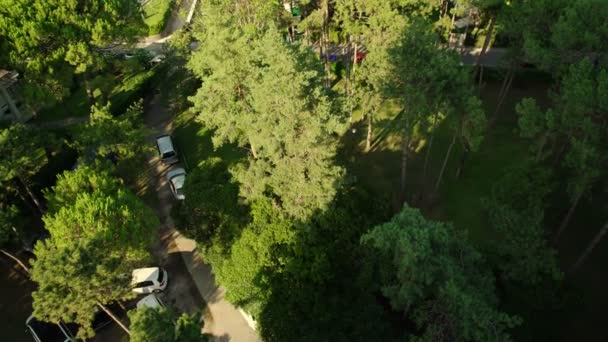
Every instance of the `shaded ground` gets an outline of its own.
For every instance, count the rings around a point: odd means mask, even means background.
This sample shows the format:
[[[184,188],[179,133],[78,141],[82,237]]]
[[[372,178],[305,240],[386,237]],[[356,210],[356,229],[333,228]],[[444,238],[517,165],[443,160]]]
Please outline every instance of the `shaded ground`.
[[[0,334],[2,341],[20,342],[23,341],[32,341],[31,335],[26,332],[25,322],[31,313],[32,303],[31,294],[35,288],[33,283],[29,281],[23,270],[17,267],[13,261],[3,255],[0,255],[0,285],[2,301],[0,301],[0,319],[2,330]],[[23,256],[21,260],[26,260],[28,256]]]

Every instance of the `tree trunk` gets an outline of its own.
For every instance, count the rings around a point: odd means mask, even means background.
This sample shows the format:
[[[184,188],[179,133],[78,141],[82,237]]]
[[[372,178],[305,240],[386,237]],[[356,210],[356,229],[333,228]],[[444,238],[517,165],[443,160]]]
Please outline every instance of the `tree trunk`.
[[[41,214],[36,207],[33,206],[30,202],[24,195],[22,192],[21,188],[18,183],[16,187],[16,192],[23,202],[30,210],[34,216],[39,217]]]
[[[572,267],[569,271],[570,275],[571,274],[577,271],[586,259],[592,252],[602,239],[607,232],[608,234],[608,221],[598,233],[584,251],[580,256]]]
[[[29,196],[36,206],[36,208],[40,215],[44,215],[44,211],[42,206],[40,202],[34,193],[33,193],[28,185],[21,177],[16,177],[18,178],[20,183],[22,184]]]
[[[323,3],[323,18],[324,16],[323,23],[322,43],[324,46],[325,67],[326,75],[326,87],[329,88],[331,87],[331,72],[328,47],[329,47],[329,0],[324,0]]]
[[[425,158],[423,170],[422,176],[423,174],[423,179],[425,178],[432,147],[436,130],[437,121],[438,113],[435,113],[433,119],[433,124],[430,138],[425,157]]]
[[[99,307],[105,312],[122,328],[129,336],[131,335],[130,331],[114,314],[107,308],[102,304],[99,302],[97,302],[98,307]]]
[[[408,152],[409,140],[409,133],[405,133],[403,138],[402,145],[401,171],[400,194],[400,201],[403,203],[405,200],[406,181],[407,171]]]
[[[448,34],[448,47],[452,47],[450,46],[450,42],[452,38],[452,35],[453,37],[452,31],[454,27],[455,18],[456,14],[456,12],[455,10],[452,14],[451,18],[451,22],[447,32]]]
[[[490,121],[490,126],[493,126],[496,121],[498,120],[499,114],[501,108],[503,103],[507,96],[511,87],[514,76],[513,65],[509,70],[506,77],[503,81],[499,95],[498,102],[491,120]]]
[[[448,161],[452,151],[453,147],[455,144],[458,133],[459,132],[455,132],[455,133],[447,151],[444,160],[441,170],[435,185],[434,191],[437,192],[443,177]]]
[[[481,64],[481,59],[486,53],[490,45],[495,25],[495,16],[490,17],[490,23],[488,29],[484,42],[482,49],[477,57],[475,66],[479,76],[479,86],[480,88],[482,83],[483,77],[483,67]]]
[[[25,272],[29,274],[29,268],[19,259],[15,256],[3,249],[0,249],[1,254],[2,253],[16,262]]]
[[[256,149],[254,145],[251,141],[250,139],[250,145],[252,154],[255,160],[256,159],[258,158],[258,157]]]
[[[367,127],[366,146],[366,151],[369,151],[371,147],[372,135],[372,126],[373,122],[372,111],[369,111],[367,114]]]
[[[577,196],[571,206],[567,213],[554,237],[553,242],[553,243],[557,243],[565,229],[568,225],[574,212],[577,207],[579,202],[583,195],[584,191],[581,191]]]
[[[538,162],[539,162],[542,156],[542,152],[543,152],[545,146],[548,139],[548,134],[544,134],[542,138],[542,140],[535,157],[535,161]]]
[[[356,66],[356,62],[358,45],[356,41],[352,41],[353,47],[353,58],[352,69],[350,73],[350,86],[351,84],[349,98],[353,98],[355,93],[354,89],[355,78]],[[353,106],[351,105],[349,109],[350,111],[350,122],[352,123],[353,110],[354,110]]]

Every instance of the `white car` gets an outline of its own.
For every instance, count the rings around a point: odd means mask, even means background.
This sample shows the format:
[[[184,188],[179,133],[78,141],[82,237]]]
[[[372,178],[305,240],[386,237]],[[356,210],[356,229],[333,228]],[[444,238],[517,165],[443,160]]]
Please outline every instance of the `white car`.
[[[26,326],[31,334],[33,338],[36,342],[54,341],[61,342],[75,342],[76,340],[74,336],[68,327],[62,321],[58,324],[50,323],[37,320],[32,314],[26,321]]]
[[[137,269],[132,271],[132,279],[131,283],[132,287],[132,291],[139,294],[143,294],[155,292],[159,292],[163,291],[166,287],[168,282],[168,276],[167,272],[163,269],[159,267],[150,267],[148,268],[143,268]]]
[[[183,188],[186,176],[186,171],[180,167],[176,167],[167,172],[167,180],[173,194],[176,199],[181,200],[185,200],[185,195],[183,192]]]
[[[164,307],[164,305],[160,299],[154,294],[149,294],[137,302],[136,306],[138,309],[143,307],[147,307],[155,309]]]
[[[178,162],[178,155],[173,143],[171,135],[161,135],[156,138],[157,149],[159,154],[159,157],[164,164],[169,165],[173,164]]]

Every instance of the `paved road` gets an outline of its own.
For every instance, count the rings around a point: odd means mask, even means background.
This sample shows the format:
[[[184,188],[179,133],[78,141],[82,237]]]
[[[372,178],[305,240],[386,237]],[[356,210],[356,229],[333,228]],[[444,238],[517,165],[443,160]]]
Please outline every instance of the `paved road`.
[[[183,262],[191,277],[190,284],[195,286],[207,305],[198,307],[204,312],[203,317],[205,321],[204,332],[213,335],[215,341],[254,342],[260,341],[259,336],[250,326],[244,315],[224,298],[225,290],[217,285],[210,266],[204,262],[196,252],[196,242],[186,238],[177,231],[170,216],[171,210],[174,200],[164,176],[168,168],[158,162],[158,158],[155,157],[149,161],[154,174],[155,186],[158,197],[158,204],[155,209],[161,219],[162,225],[160,229],[161,244],[155,253],[160,256],[167,255],[180,255]],[[157,94],[145,107],[145,122],[154,132],[154,136],[163,133],[168,133],[172,132],[171,116],[161,102]],[[170,273],[169,278],[173,278]]]
[[[480,60],[480,64],[486,67],[500,67],[502,59],[506,54],[508,50],[504,48],[490,48]],[[466,47],[458,51],[462,57],[462,63],[466,65],[474,65],[481,50],[480,48]],[[330,44],[328,48],[328,52],[330,56],[333,55],[337,57],[342,56],[350,51],[347,46],[347,44]],[[320,53],[320,47],[318,43],[314,43],[311,48],[317,53]],[[365,47],[360,46],[357,51],[365,52]]]

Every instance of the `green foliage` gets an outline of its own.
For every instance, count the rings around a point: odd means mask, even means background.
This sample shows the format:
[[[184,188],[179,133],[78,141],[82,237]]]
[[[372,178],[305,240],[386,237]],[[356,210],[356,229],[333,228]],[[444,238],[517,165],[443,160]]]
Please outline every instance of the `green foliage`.
[[[499,258],[496,262],[497,267],[501,270],[503,278],[515,281],[523,285],[535,286],[544,281],[558,282],[562,278],[555,251],[549,245],[546,239],[543,224],[544,215],[547,198],[553,187],[549,172],[537,166],[523,165],[508,169],[504,176],[496,182],[491,197],[483,202],[488,214],[489,222],[496,231],[499,238],[491,243],[491,248]]]
[[[20,213],[18,209],[15,205],[6,204],[0,201],[0,247],[15,240],[17,236],[17,227],[16,223],[19,219]]]
[[[38,319],[50,322],[76,322],[80,327],[78,334],[78,338],[86,338],[95,335],[90,323],[98,309],[97,303],[107,304],[111,302],[130,299],[134,296],[129,288],[130,280],[130,272],[136,265],[124,259],[118,253],[108,253],[107,242],[94,239],[86,239],[74,240],[68,245],[64,240],[61,244],[53,237],[42,243],[37,243],[34,252],[37,258],[32,261],[31,277],[38,285],[37,290],[32,294],[34,314]]]
[[[119,163],[123,160],[133,159],[145,155],[150,149],[146,139],[147,135],[147,131],[143,126],[142,114],[143,110],[142,102],[141,101],[130,106],[125,113],[119,116],[113,116],[110,112],[110,104],[102,107],[93,106],[91,110],[90,120],[81,127],[76,133],[74,147],[83,155],[90,154],[92,150],[98,156],[103,157],[111,155],[115,155],[118,159]],[[94,162],[94,160],[87,160],[84,158],[83,162]]]
[[[150,209],[130,191],[122,189],[109,193],[105,193],[100,190],[95,190],[90,193],[81,192],[77,194],[73,202],[69,205],[61,207],[56,213],[43,217],[46,228],[57,241],[56,244],[61,246],[71,244],[73,240],[84,239],[96,239],[107,242],[108,253],[114,252],[128,258],[134,253],[134,258],[140,258],[146,247],[150,245],[153,239],[152,231],[158,224],[158,220]]]
[[[202,327],[200,323],[200,315],[189,315],[185,313],[178,317],[171,310],[164,308],[160,308],[156,309],[147,307],[143,307],[131,311],[128,313],[131,323],[130,327],[131,333],[130,340],[134,342],[205,342],[209,339],[201,333]],[[174,322],[177,317],[177,322]]]
[[[267,281],[268,300],[258,320],[262,337],[267,341],[302,341],[391,340],[395,333],[391,328],[392,319],[378,302],[373,290],[378,280],[364,267],[365,252],[359,245],[360,235],[370,227],[383,219],[387,213],[385,198],[375,198],[359,190],[351,189],[340,193],[331,207],[323,213],[316,215],[308,222],[297,225],[298,233],[293,247],[272,250],[273,259],[281,263],[277,273],[270,267],[258,277]]]
[[[550,149],[547,154],[543,152],[547,142],[559,142],[566,150],[564,166],[570,171],[570,177],[568,185],[568,191],[573,201],[588,190],[590,186],[600,175],[601,165],[605,159],[604,146],[606,135],[602,130],[600,125],[608,122],[608,117],[601,114],[606,110],[605,95],[608,85],[608,71],[601,67],[598,71],[587,58],[580,62],[570,65],[568,72],[562,77],[559,93],[553,95],[554,108],[542,111],[533,99],[524,99],[518,106],[520,132],[523,137],[539,137],[537,160],[543,155],[551,155],[561,152]]]
[[[201,322],[201,314],[190,315],[183,313],[177,320],[176,325],[175,338],[175,342],[209,342],[209,337],[201,333],[203,326]]]
[[[156,309],[147,307],[144,307],[129,311],[128,315],[131,323],[130,326],[131,333],[130,340],[134,342],[171,342],[175,341],[174,337],[175,333],[175,329],[172,312],[165,308]]]
[[[213,242],[225,244],[233,239],[232,235],[235,225],[242,224],[246,215],[246,209],[239,205],[238,188],[227,169],[227,165],[218,158],[213,158],[203,162],[189,172],[183,191],[189,200],[178,204],[173,211],[173,216],[177,221],[181,231],[191,237],[204,246],[208,246]]]
[[[50,210],[42,219],[52,238],[36,245],[34,252],[36,259],[33,263],[32,278],[38,285],[38,290],[32,295],[35,317],[52,322],[64,321],[78,323],[81,327],[79,338],[91,337],[94,333],[90,326],[98,302],[103,304],[130,299],[134,296],[130,290],[130,271],[148,260],[150,248],[155,236],[155,230],[159,223],[152,210],[131,192],[120,187],[120,182],[112,179],[107,171],[84,166],[73,172],[66,172],[58,181],[52,192],[46,192]]]
[[[21,124],[15,124],[7,128],[0,130],[0,154],[2,157],[0,160],[0,182],[6,182],[15,178],[19,178],[26,181],[41,170],[48,161],[45,152],[44,147],[49,145],[45,144],[42,135],[36,129],[27,127]]]
[[[52,215],[58,212],[61,208],[68,207],[74,204],[77,198],[80,193],[88,193],[99,192],[107,194],[117,192],[121,185],[119,180],[113,177],[107,169],[91,167],[87,165],[83,165],[72,171],[67,171],[57,177],[56,185],[51,188],[44,191],[47,202],[48,210],[48,214]]]
[[[227,288],[227,299],[236,304],[245,308],[256,317],[262,310],[264,303],[268,300],[267,281],[263,275],[267,271],[280,273],[282,268],[281,261],[276,259],[274,255],[275,251],[287,248],[294,243],[296,233],[291,223],[268,201],[258,201],[251,204],[251,212],[252,220],[250,224],[244,228],[239,239],[232,245],[228,258],[215,268],[214,272],[219,283]]]
[[[277,32],[272,29],[257,40],[250,42],[234,28],[218,27],[220,23],[208,23],[204,32],[195,34],[201,41],[201,48],[191,61],[190,66],[196,75],[204,79],[202,87],[192,99],[200,121],[207,126],[215,129],[214,144],[220,145],[228,141],[250,146],[253,158],[232,171],[241,186],[241,195],[250,201],[269,196],[277,198],[277,202],[291,215],[298,218],[304,218],[316,210],[325,208],[333,197],[339,184],[342,170],[333,163],[337,142],[337,134],[343,130],[344,119],[339,104],[333,101],[320,82],[322,74],[317,65],[311,63],[314,57],[308,52],[285,46]],[[217,51],[211,55],[201,51]]]
[[[487,341],[509,341],[508,329],[518,324],[519,320],[497,310],[498,301],[494,292],[493,278],[482,257],[470,244],[461,232],[457,231],[449,224],[426,220],[418,210],[406,206],[389,222],[376,227],[361,238],[362,244],[367,247],[375,258],[374,264],[377,269],[382,294],[389,299],[393,308],[410,315],[422,332],[422,340]]]
[[[25,93],[33,99],[42,100],[52,98],[59,99],[67,95],[74,74],[83,73],[93,70],[98,70],[104,65],[99,49],[118,41],[132,41],[142,30],[143,24],[140,18],[139,2],[135,0],[120,1],[98,0],[81,4],[77,1],[47,0],[38,0],[26,2],[14,0],[1,0],[0,5],[0,31],[2,55],[8,60],[11,66],[24,73],[28,89]],[[42,103],[31,102],[37,107]]]

